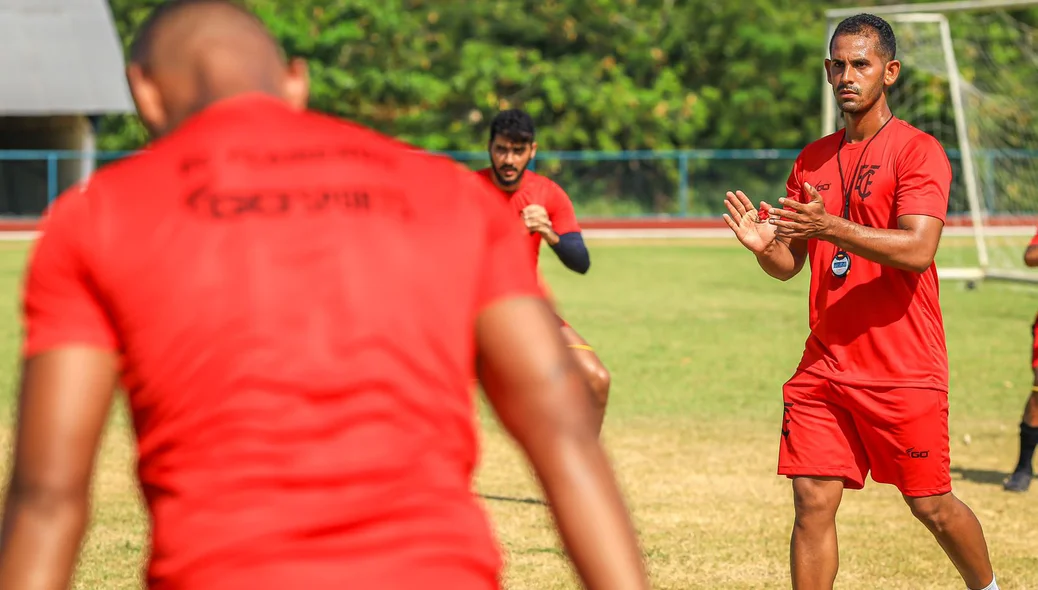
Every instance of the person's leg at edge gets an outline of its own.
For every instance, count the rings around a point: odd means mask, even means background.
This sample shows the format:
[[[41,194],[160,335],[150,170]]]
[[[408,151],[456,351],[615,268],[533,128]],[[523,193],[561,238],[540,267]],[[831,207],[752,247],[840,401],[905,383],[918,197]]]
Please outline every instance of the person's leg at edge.
[[[611,382],[610,374],[591,346],[570,326],[567,324],[560,327],[566,343],[573,353],[581,368],[593,395],[594,416],[596,432],[600,434],[603,426]]]
[[[822,477],[793,477],[792,482],[795,516],[790,545],[790,563],[793,590],[832,590],[838,570],[839,563],[836,515],[842,498],[844,483],[842,478]]]
[[[904,496],[914,516],[922,522],[933,535],[953,563],[970,590],[997,590],[984,534],[979,520],[970,508],[950,492],[938,495],[920,497]]]
[[[1028,490],[1034,475],[1033,466],[1033,459],[1038,442],[1038,367],[1034,367],[1034,378],[1031,392],[1025,406],[1019,428],[1019,451],[1018,462],[1009,478],[1004,483],[1004,489],[1008,491],[1023,492]],[[1036,350],[1034,364],[1038,364],[1038,350]]]

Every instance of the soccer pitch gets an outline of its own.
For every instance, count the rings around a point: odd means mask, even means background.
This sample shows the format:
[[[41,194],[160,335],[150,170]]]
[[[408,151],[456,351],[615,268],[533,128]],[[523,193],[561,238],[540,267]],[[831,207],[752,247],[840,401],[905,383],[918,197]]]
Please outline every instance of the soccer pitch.
[[[753,258],[730,239],[668,241],[589,241],[593,265],[587,277],[568,272],[545,250],[542,266],[566,318],[594,345],[613,375],[613,392],[603,435],[633,513],[656,589],[704,589],[788,588],[788,536],[793,516],[788,480],[774,475],[782,410],[780,386],[797,364],[806,335],[807,275],[782,284],[759,273]],[[1038,588],[1038,537],[1034,534],[1036,490],[1022,496],[1001,491],[1001,479],[1015,462],[1019,416],[1030,384],[1030,326],[1038,306],[1038,286],[989,282],[969,291],[961,283],[945,282],[941,287],[951,366],[952,469],[956,493],[975,509],[986,531],[997,576],[1002,588]],[[894,488],[869,481],[864,491],[846,493],[839,519],[841,567],[837,588],[944,589],[964,586],[930,534],[912,516]],[[477,489],[484,499],[505,553],[508,589],[577,589],[526,464],[483,407],[483,445]],[[124,409],[117,407],[98,463],[92,517],[75,588],[138,588],[141,559],[146,546],[146,523],[133,482],[133,447]],[[8,369],[0,374],[3,401],[4,479],[7,471],[20,328],[17,311],[26,244],[0,243],[0,310],[8,319],[0,326],[0,354]],[[960,261],[970,241],[947,241],[938,259]]]

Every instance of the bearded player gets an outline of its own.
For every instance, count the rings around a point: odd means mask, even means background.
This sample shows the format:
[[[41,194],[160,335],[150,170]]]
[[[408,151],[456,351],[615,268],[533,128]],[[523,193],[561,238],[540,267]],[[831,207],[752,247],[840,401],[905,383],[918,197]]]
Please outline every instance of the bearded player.
[[[500,112],[492,121],[488,150],[492,165],[480,171],[505,197],[528,229],[530,252],[536,262],[539,257],[542,241],[550,246],[564,266],[577,273],[584,274],[590,269],[590,258],[577,221],[572,203],[565,191],[554,181],[526,169],[536,154],[535,127],[531,116],[520,108]],[[596,429],[600,432],[604,419],[610,385],[610,375],[593,349],[569,324],[560,318],[561,328],[565,341],[576,357],[594,394]],[[547,292],[547,287],[542,278],[542,286]]]

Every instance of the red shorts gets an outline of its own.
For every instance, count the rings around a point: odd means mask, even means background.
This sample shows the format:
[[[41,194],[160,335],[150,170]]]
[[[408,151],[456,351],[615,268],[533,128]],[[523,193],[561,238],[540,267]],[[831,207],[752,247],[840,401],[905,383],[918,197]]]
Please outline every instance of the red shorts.
[[[840,477],[848,489],[861,489],[870,470],[874,482],[894,484],[907,497],[921,497],[943,494],[951,491],[947,392],[929,389],[880,387],[867,389],[849,387],[800,371],[783,386],[784,411],[778,470],[779,475],[793,476]]]
[[[1038,317],[1035,321],[1031,326],[1032,338],[1032,368],[1038,368]]]

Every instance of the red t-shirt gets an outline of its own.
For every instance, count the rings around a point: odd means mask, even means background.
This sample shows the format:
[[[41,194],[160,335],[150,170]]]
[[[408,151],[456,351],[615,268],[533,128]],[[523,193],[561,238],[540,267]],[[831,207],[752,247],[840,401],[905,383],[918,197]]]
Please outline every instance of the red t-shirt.
[[[833,275],[830,266],[838,249],[834,244],[814,238],[807,243],[811,272],[810,299],[810,332],[800,369],[852,386],[888,386],[948,389],[948,366],[937,271],[933,264],[922,274],[887,267],[852,254],[850,273],[842,279]],[[851,191],[849,220],[870,227],[896,229],[900,215],[926,215],[945,221],[952,175],[946,152],[935,138],[896,118],[870,141],[843,145],[840,157],[843,168],[843,187]],[[805,202],[811,199],[801,188],[806,181],[820,191],[829,214],[842,215],[844,203],[837,157],[843,130],[809,144],[797,158],[787,184],[787,197]]]
[[[27,354],[82,343],[115,351],[123,357],[123,377],[138,442],[140,480],[153,525],[148,580],[150,588],[271,589],[495,588],[501,562],[489,523],[470,486],[477,459],[477,434],[470,386],[474,363],[474,321],[483,308],[504,298],[540,294],[523,235],[510,212],[475,175],[447,159],[424,154],[361,127],[315,114],[293,111],[274,99],[251,94],[214,104],[142,154],[100,170],[88,184],[61,195],[48,216],[31,260],[26,287]]]
[[[508,201],[517,216],[528,206],[534,204],[543,206],[546,210],[554,232],[559,235],[582,231],[577,220],[572,202],[564,190],[554,181],[528,170],[524,172],[520,185],[517,191],[511,193],[500,189],[493,185],[493,170],[488,167],[477,172]],[[529,249],[536,264],[541,249],[542,237],[540,233],[533,232],[529,234]]]
[[[1029,249],[1031,247],[1038,246],[1038,232],[1031,238],[1028,244]],[[1038,354],[1038,339],[1035,343],[1036,347],[1036,354]],[[1035,325],[1038,326],[1038,316],[1036,316]]]

